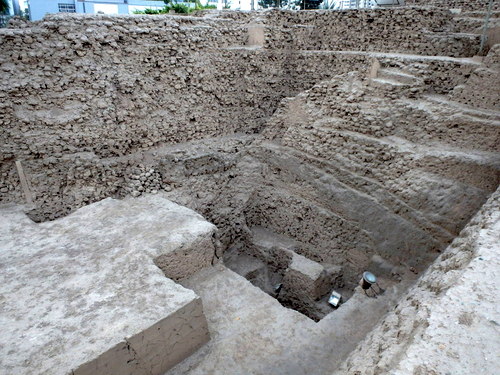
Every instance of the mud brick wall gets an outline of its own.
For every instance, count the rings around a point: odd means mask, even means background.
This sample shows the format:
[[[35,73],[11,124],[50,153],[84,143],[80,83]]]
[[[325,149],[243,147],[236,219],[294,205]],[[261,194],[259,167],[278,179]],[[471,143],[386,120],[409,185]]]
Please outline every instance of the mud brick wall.
[[[459,39],[450,30],[448,11],[406,8],[385,10],[342,12],[221,12],[209,17],[157,16],[53,15],[34,23],[17,21],[0,33],[0,201],[23,201],[22,192],[14,161],[21,160],[27,172],[38,203],[43,205],[55,201],[62,212],[122,192],[129,168],[136,164],[126,159],[135,153],[163,145],[234,134],[260,132],[283,98],[294,96],[321,81],[352,70],[368,71],[372,56],[331,52],[336,49],[379,50],[383,52],[469,56],[475,41],[468,36]],[[452,64],[444,63],[444,68],[427,69],[430,82],[436,84],[437,92],[448,91],[463,81],[467,71],[450,74]],[[263,25],[266,40],[261,48],[247,46],[249,25]],[[437,45],[429,43],[430,38],[441,39]]]
[[[427,6],[440,7],[448,9],[461,9],[464,11],[486,11],[488,7],[489,0],[407,0],[406,3],[408,5],[418,5]],[[500,10],[500,3],[494,0],[493,4],[492,9],[497,11]]]

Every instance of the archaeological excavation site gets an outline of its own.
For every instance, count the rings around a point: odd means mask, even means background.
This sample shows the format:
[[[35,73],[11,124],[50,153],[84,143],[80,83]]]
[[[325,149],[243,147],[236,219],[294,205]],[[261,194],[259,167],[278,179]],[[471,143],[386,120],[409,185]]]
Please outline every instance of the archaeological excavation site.
[[[417,375],[499,374],[500,364],[500,305],[497,301],[500,255],[500,2],[487,0],[407,0],[404,6],[371,9],[291,11],[274,9],[253,11],[207,10],[187,15],[109,15],[53,14],[34,22],[14,18],[0,32],[0,375]]]

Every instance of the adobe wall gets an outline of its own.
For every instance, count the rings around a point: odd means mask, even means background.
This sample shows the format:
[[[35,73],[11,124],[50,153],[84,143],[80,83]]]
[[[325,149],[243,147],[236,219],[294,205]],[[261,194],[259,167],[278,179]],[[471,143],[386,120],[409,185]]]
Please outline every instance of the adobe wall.
[[[406,5],[417,5],[439,7],[449,9],[462,9],[462,11],[482,11],[486,12],[488,8],[489,0],[406,0]],[[500,5],[497,1],[493,1],[492,9],[497,11],[500,10]]]
[[[16,23],[13,28],[0,31],[2,50],[0,54],[0,139],[0,200],[23,200],[14,160],[21,160],[34,190],[38,204],[51,206],[45,219],[59,216],[77,207],[113,195],[123,195],[129,167],[138,164],[126,158],[132,154],[161,145],[234,134],[259,132],[283,98],[295,95],[322,80],[354,70],[367,71],[373,58],[368,50],[388,53],[383,59],[398,62],[402,58],[389,53],[434,54],[454,56],[473,56],[479,44],[475,36],[454,34],[450,14],[446,10],[407,8],[401,9],[342,12],[223,12],[204,17],[158,16],[102,16],[54,15],[36,23]],[[431,89],[439,93],[449,92],[456,84],[463,83],[472,70],[471,65],[460,60],[445,59],[414,63],[425,75]],[[264,47],[248,46],[248,29],[253,25],[264,25]],[[355,53],[338,52],[342,49],[364,51]]]
[[[500,110],[500,100],[498,97],[498,87],[500,87],[500,44],[496,44],[484,59],[484,66],[474,70],[469,78],[463,85],[459,85],[453,90],[452,97],[456,100],[465,104],[482,108],[496,110]]]
[[[493,92],[495,85],[489,86],[499,76],[495,47],[464,84],[457,87],[453,103],[448,97],[419,93],[425,85],[417,70],[411,71],[411,63],[399,68],[379,63],[373,78],[353,72],[321,82],[295,97],[283,101],[262,133],[264,139],[283,146],[282,151],[290,161],[293,156],[299,158],[288,168],[301,170],[300,165],[307,165],[312,172],[302,201],[293,195],[300,192],[298,177],[288,178],[286,168],[281,166],[280,178],[287,181],[286,194],[272,186],[267,192],[267,206],[254,208],[246,219],[298,240],[307,237],[306,243],[315,245],[308,258],[331,261],[341,257],[337,250],[344,250],[351,264],[369,263],[366,256],[373,252],[393,261],[403,253],[413,260],[421,258],[440,250],[470,219],[500,183],[500,137],[498,133],[498,94]],[[326,207],[347,222],[324,234],[332,238],[324,239],[310,229],[322,227],[308,216],[319,218],[325,228],[332,222],[324,218]],[[311,211],[311,202],[321,202],[321,210]],[[489,79],[485,79],[477,73],[489,69]],[[280,160],[280,155],[269,155],[268,160]],[[285,203],[293,198],[292,209]],[[365,196],[372,197],[371,201],[363,203]],[[331,248],[320,248],[321,244],[329,244]],[[350,224],[355,222],[361,230]]]
[[[29,215],[39,221],[54,219],[82,206],[110,196],[120,197],[164,190],[169,199],[198,211],[219,228],[222,248],[243,245],[256,225],[301,243],[297,253],[324,264],[342,266],[343,280],[353,290],[362,270],[376,268],[390,283],[424,271],[497,187],[500,179],[498,152],[498,112],[478,108],[493,103],[497,94],[491,89],[483,105],[472,86],[485,84],[476,73],[485,66],[470,57],[478,53],[478,35],[462,34],[447,9],[404,8],[339,12],[212,12],[203,17],[160,16],[156,17],[52,16],[43,21],[0,31],[0,104],[0,201],[24,201],[14,161],[21,160],[35,196],[35,209]]]
[[[474,53],[476,37],[464,35],[450,35],[455,31],[452,14],[444,9],[410,8],[406,7],[390,9],[366,9],[343,11],[316,11],[312,12],[278,11],[271,11],[255,21],[261,21],[265,27],[265,47],[272,49],[316,50],[351,50],[412,53],[427,55],[468,56]],[[231,13],[226,17],[237,17],[239,13]]]

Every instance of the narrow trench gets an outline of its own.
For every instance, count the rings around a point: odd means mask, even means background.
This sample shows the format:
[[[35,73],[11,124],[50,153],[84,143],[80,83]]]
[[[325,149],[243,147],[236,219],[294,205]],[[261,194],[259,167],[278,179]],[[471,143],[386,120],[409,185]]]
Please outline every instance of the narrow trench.
[[[284,307],[295,310],[316,322],[333,312],[352,297],[360,283],[364,271],[369,271],[377,276],[378,284],[382,289],[377,288],[371,289],[367,292],[367,297],[372,298],[386,289],[400,282],[404,277],[407,281],[416,278],[416,273],[413,267],[391,264],[375,254],[368,268],[358,267],[347,262],[341,262],[334,264],[313,260],[303,255],[300,242],[264,227],[256,226],[250,229],[250,235],[233,243],[224,253],[223,260],[226,267],[244,277],[261,290],[274,298]],[[341,295],[340,303],[335,306],[328,302],[332,292]]]

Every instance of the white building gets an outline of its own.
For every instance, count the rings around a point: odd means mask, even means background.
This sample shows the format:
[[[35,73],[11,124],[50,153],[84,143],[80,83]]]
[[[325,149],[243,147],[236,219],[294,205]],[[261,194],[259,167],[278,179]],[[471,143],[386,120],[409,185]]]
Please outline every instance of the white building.
[[[131,14],[137,10],[143,10],[147,8],[154,9],[162,9],[165,5],[164,1],[144,0],[29,0],[29,5],[31,20],[39,20],[49,13],[58,13],[62,12],[75,13],[87,13],[124,14]],[[211,4],[217,5],[217,0],[209,0]],[[207,2],[202,0],[202,3]]]
[[[330,0],[332,1],[326,0],[324,1],[328,4],[325,8],[340,10],[346,9],[369,8],[385,7],[400,6],[405,4],[404,0]]]

